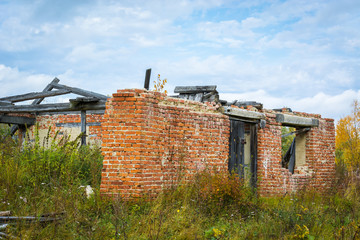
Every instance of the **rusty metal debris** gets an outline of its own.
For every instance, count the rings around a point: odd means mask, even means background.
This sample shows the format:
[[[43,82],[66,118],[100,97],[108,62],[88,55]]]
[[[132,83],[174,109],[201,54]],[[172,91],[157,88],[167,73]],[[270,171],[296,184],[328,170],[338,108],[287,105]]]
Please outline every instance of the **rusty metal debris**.
[[[15,225],[20,224],[46,223],[48,223],[62,220],[64,217],[65,212],[55,213],[49,213],[38,216],[23,216],[19,217],[15,216],[10,216],[12,212],[8,211],[4,211],[0,212],[0,239],[15,238],[17,237],[12,236],[7,233],[7,230]]]

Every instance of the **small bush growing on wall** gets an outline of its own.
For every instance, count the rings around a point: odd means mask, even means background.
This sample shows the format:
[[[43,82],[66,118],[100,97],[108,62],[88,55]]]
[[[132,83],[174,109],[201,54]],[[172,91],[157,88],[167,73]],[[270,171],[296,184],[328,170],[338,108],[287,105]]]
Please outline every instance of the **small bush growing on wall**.
[[[163,93],[167,94],[167,90],[164,90],[164,88],[167,82],[167,79],[166,78],[161,80],[160,78],[160,74],[158,74],[157,81],[154,81],[154,91],[159,92],[165,92]]]

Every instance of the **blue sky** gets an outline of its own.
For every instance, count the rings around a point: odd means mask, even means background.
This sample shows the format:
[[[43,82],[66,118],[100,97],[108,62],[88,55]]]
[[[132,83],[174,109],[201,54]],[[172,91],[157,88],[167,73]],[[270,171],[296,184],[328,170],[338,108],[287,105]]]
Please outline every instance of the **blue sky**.
[[[42,90],[55,77],[61,79],[60,83],[110,95],[118,89],[142,87],[146,68],[152,68],[152,81],[159,74],[168,80],[166,88],[171,95],[176,85],[217,85],[222,99],[231,100],[245,100],[262,102],[266,108],[289,107],[296,111],[319,113],[324,117],[339,119],[350,113],[353,100],[360,98],[360,0],[269,1],[255,0],[234,1],[216,0],[137,1],[93,0],[0,0],[0,97]]]

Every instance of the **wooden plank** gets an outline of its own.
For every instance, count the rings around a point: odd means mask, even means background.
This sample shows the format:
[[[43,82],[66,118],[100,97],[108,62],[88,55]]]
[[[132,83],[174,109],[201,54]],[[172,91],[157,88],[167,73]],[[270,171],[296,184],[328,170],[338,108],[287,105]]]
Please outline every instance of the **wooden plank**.
[[[72,107],[70,103],[45,104],[37,105],[24,105],[4,106],[0,106],[0,112],[3,113],[25,113],[46,112],[50,112],[71,111],[92,110],[104,110],[105,108],[105,101],[100,101],[96,103],[84,103],[80,105],[74,106]]]
[[[211,92],[206,94],[205,94],[202,99],[202,102],[219,102],[219,94],[216,92]]]
[[[82,132],[81,141],[81,145],[86,145],[86,111],[84,110],[82,111],[81,112],[81,134]]]
[[[258,125],[256,124],[251,124],[250,127],[250,142],[251,166],[251,175],[252,173],[251,180],[251,186],[254,188],[258,187],[257,186],[257,133]]]
[[[54,96],[62,95],[70,93],[70,91],[64,90],[60,90],[56,91],[52,91],[40,92],[35,92],[24,94],[0,98],[0,101],[8,101],[11,103],[19,102],[29,100]]]
[[[55,84],[59,82],[60,80],[58,78],[54,78],[51,83],[46,86],[43,90],[42,92],[52,91],[51,90],[53,89],[52,84]],[[19,128],[19,125],[14,125],[11,127],[10,134],[12,137]],[[36,99],[30,104],[33,105],[37,105],[41,103],[44,99],[44,97]]]
[[[78,97],[75,99],[70,99],[70,102],[74,103],[78,102],[76,103],[85,102],[98,102],[99,100],[98,98],[92,97]]]
[[[207,92],[211,92],[216,91],[216,85],[210,85],[208,86],[176,86],[174,92],[177,93],[194,93]]]
[[[52,84],[56,84],[60,81],[59,79],[55,77],[52,82],[45,87],[42,92],[44,92],[51,91],[53,88]],[[40,104],[44,99],[44,98],[45,97],[34,100],[31,104],[34,105]]]
[[[149,90],[150,79],[151,75],[151,68],[149,69],[147,69],[146,72],[144,84],[144,88],[148,90]]]
[[[244,143],[245,133],[245,126],[244,122],[240,121],[238,121],[238,149],[237,153],[238,163],[238,173],[240,177],[240,178],[244,178],[244,147],[245,141]]]
[[[71,92],[82,96],[89,97],[94,97],[103,100],[107,100],[108,98],[107,96],[100,94],[85,90],[78,88],[71,87],[64,85],[63,85],[56,83],[51,83],[52,87],[58,89],[67,90]]]
[[[79,97],[75,99],[70,99],[69,102],[70,100],[71,107],[77,107],[75,106],[80,105],[84,103],[95,103],[101,101],[97,98],[91,97]]]
[[[12,105],[13,104],[9,101],[4,100],[0,100],[0,106]]]
[[[18,116],[14,116],[0,115],[0,123],[16,124],[27,125],[27,126],[34,125],[36,120],[34,119],[36,118],[22,117]]]
[[[72,110],[74,111],[67,111],[51,112],[45,112],[47,111],[42,112],[38,112],[37,115],[58,115],[75,114],[81,114],[81,111],[76,111]],[[105,109],[101,109],[99,110],[87,110],[87,114],[98,114],[103,115],[105,113]]]
[[[55,123],[56,128],[57,127],[74,128],[79,128],[81,127],[81,123],[77,122],[69,122],[67,123]],[[88,122],[87,121],[86,126],[101,126],[101,122]],[[88,111],[87,112],[88,114]]]

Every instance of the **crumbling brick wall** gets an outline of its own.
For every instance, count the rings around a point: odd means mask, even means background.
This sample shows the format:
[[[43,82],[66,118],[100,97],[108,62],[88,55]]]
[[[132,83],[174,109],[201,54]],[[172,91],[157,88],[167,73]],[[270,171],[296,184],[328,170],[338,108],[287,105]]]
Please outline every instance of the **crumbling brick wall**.
[[[314,114],[296,113],[299,116],[310,117],[319,119],[319,126],[311,128],[306,134],[305,147],[305,164],[295,167],[294,174],[290,173],[288,169],[283,168],[281,165],[282,156],[281,155],[281,124],[276,121],[274,112],[266,112],[266,119],[267,123],[264,129],[259,129],[258,134],[258,185],[260,194],[265,196],[280,195],[293,192],[303,188],[312,188],[318,191],[324,191],[328,190],[333,186],[333,182],[335,178],[335,131],[333,119],[323,119],[318,115]]]
[[[168,97],[160,93],[137,89],[118,90],[106,104],[105,114],[87,114],[87,142],[101,144],[104,157],[101,185],[101,193],[106,194],[120,193],[126,196],[134,196],[150,193],[155,193],[177,182],[182,175],[190,176],[201,170],[208,169],[226,170],[228,166],[230,125],[229,117],[221,113],[218,106],[214,104],[208,104]],[[334,121],[330,119],[324,119],[318,114],[292,113],[298,116],[309,117],[319,119],[319,126],[311,128],[305,135],[305,163],[300,166],[296,166],[293,174],[281,166],[281,123],[277,122],[275,112],[271,110],[261,110],[265,115],[266,124],[264,128],[258,127],[257,138],[257,186],[262,196],[280,195],[293,192],[305,187],[312,187],[317,190],[326,190],[332,186],[335,175],[335,134]],[[71,135],[73,139],[80,134],[80,114],[54,114],[35,116],[41,137],[46,137],[49,127],[51,137],[58,131],[64,135]]]
[[[152,192],[157,192],[170,185],[176,183],[180,174],[184,173],[189,176],[200,170],[207,168],[226,169],[228,156],[229,118],[217,111],[215,106],[208,106],[202,103],[167,97],[163,94],[144,90],[134,89],[136,90],[119,90],[107,103],[102,128],[102,150],[104,157],[101,186],[100,191],[105,194],[120,193],[126,196],[135,196]]]

